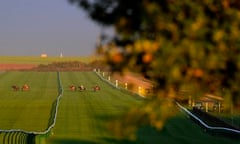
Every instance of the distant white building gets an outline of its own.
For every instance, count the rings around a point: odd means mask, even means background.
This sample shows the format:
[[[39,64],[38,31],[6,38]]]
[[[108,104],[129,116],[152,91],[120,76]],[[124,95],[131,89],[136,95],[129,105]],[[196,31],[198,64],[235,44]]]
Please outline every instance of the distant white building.
[[[44,53],[39,56],[42,58],[47,58],[48,56],[48,55]]]

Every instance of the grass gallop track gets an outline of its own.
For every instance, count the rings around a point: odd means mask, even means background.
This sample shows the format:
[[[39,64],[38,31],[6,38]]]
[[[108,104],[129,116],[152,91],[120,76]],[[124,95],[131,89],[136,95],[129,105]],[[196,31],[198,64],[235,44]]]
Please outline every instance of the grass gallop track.
[[[102,81],[98,77],[94,72],[61,72],[61,79],[64,90],[63,96],[61,100],[55,127],[53,128],[51,136],[48,138],[47,143],[52,144],[58,144],[62,143],[66,144],[71,143],[83,143],[87,144],[94,143],[111,143],[110,141],[114,140],[114,138],[109,131],[106,130],[106,125],[108,120],[125,112],[132,106],[139,104],[141,102],[140,98],[122,92]],[[68,87],[72,84],[77,85],[83,85],[86,87],[86,91],[70,91]],[[92,87],[98,84],[101,88],[101,91],[94,92]]]
[[[104,126],[113,118],[115,118],[128,110],[132,106],[140,104],[144,101],[141,98],[130,95],[119,90],[100,80],[94,72],[62,72],[61,75],[62,84],[64,88],[64,92],[60,104],[56,124],[52,131],[51,135],[46,140],[46,144],[140,144],[153,144],[157,143],[176,144],[200,144],[204,143],[209,144],[226,144],[239,143],[239,140],[231,139],[216,135],[211,135],[207,133],[190,119],[181,113],[172,119],[169,119],[164,127],[161,131],[155,129],[147,126],[139,129],[137,133],[137,137],[136,141],[120,140],[113,136]],[[68,86],[72,84],[77,85],[83,85],[88,89],[85,91],[69,91]],[[92,87],[97,84],[101,86],[101,91],[93,92]]]
[[[51,117],[52,103],[55,101],[58,94],[57,76],[56,72],[43,73],[39,72],[5,72],[0,74],[0,115],[1,113],[0,122],[0,130],[21,130],[29,132],[43,132],[48,128],[49,124],[49,118]],[[8,141],[18,141],[13,139],[17,137],[18,133],[7,134],[1,131],[0,136],[0,143],[6,141],[6,137],[8,137]],[[20,88],[23,84],[27,84],[31,87],[29,91],[15,91],[10,87],[13,85],[18,85]]]
[[[178,144],[234,144],[239,144],[240,140],[226,138],[220,135],[211,135],[207,133],[190,119],[181,113],[175,117],[168,120],[162,130],[157,130],[148,126],[140,128],[137,132],[137,137],[136,141],[119,140],[111,134],[111,131],[107,130],[105,126],[111,119],[116,118],[127,111],[132,106],[139,105],[144,102],[141,98],[129,94],[119,90],[100,80],[94,72],[61,72],[60,75],[62,85],[64,91],[59,104],[56,122],[51,132],[44,135],[39,135],[34,143],[39,144],[140,144],[151,144],[155,143]],[[1,72],[0,77],[0,130],[22,130],[30,132],[41,132],[46,130],[51,123],[53,103],[55,102],[58,96],[57,72]],[[21,133],[15,132],[10,133],[0,132],[0,144],[19,144],[32,143],[32,141],[28,142],[32,135],[25,135]],[[26,83],[30,86],[30,91],[15,91],[10,87],[15,84],[20,86]],[[85,91],[70,91],[68,87],[72,84],[77,85],[83,85],[88,89]],[[96,85],[102,86],[100,91],[94,92],[92,87]]]

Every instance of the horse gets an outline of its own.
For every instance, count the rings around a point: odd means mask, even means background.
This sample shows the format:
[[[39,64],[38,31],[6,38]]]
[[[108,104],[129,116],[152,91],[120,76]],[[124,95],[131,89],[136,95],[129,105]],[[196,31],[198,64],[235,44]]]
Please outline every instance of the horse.
[[[78,86],[79,90],[82,91],[87,89],[82,85],[79,85],[81,86]]]
[[[93,87],[93,91],[96,91],[94,92],[99,91],[100,91],[100,86],[97,85]]]
[[[27,91],[31,88],[26,84],[24,84],[22,87],[22,91]]]
[[[69,86],[70,91],[76,91],[76,86],[72,85]]]
[[[14,85],[12,87],[14,91],[19,91],[20,88],[18,87],[20,86]]]

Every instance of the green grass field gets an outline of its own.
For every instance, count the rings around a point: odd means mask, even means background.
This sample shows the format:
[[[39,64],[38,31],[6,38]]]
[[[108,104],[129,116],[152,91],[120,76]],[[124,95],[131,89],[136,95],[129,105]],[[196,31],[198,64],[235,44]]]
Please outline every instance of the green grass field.
[[[116,118],[124,113],[133,106],[138,105],[144,102],[144,100],[138,97],[129,94],[112,87],[102,81],[92,72],[61,72],[60,76],[63,88],[64,89],[62,98],[60,100],[56,124],[48,135],[40,136],[36,136],[36,143],[39,144],[153,144],[157,143],[170,144],[234,144],[240,143],[240,140],[236,140],[219,136],[213,136],[208,134],[201,128],[183,114],[180,113],[175,117],[169,120],[161,131],[150,127],[141,127],[137,132],[137,141],[121,140],[114,136],[111,131],[107,130],[105,126],[111,119]],[[21,129],[29,131],[44,131],[49,125],[52,104],[58,95],[57,74],[56,72],[4,72],[0,74],[0,90],[1,94],[0,109],[1,113],[0,122],[0,129]],[[18,92],[11,90],[11,85],[16,84],[20,84],[28,83],[31,87],[31,91],[25,92],[20,91]],[[85,91],[69,91],[68,86],[72,84],[79,85],[83,84],[88,89]],[[6,137],[5,133],[0,133],[0,144],[3,139],[9,143],[15,141]],[[93,92],[91,88],[97,84],[101,86],[101,91]],[[14,133],[11,135],[18,135]]]
[[[0,129],[21,129],[29,131],[41,131],[45,130],[48,126],[48,121],[53,101],[55,100],[58,94],[57,87],[56,72],[50,73],[24,72],[26,73],[20,72],[8,72],[0,74],[0,94],[1,92],[0,99],[1,99],[0,104],[0,111],[1,115],[0,122]],[[13,85],[17,85],[21,86],[26,83],[31,86],[29,91],[15,91],[10,87]]]
[[[39,64],[46,64],[54,62],[58,62],[75,61],[80,61],[86,63],[93,62],[91,61],[101,59],[95,56],[73,57],[61,57],[63,58],[57,57],[52,57],[42,58],[39,56],[0,56],[0,61],[1,63],[10,64],[34,64],[38,65]]]
[[[48,141],[50,143],[66,143],[69,141],[76,140],[78,143],[86,141],[94,142],[99,143],[103,143],[105,138],[113,138],[111,134],[106,130],[105,131],[105,126],[110,118],[119,115],[124,112],[130,107],[135,105],[141,102],[138,98],[119,91],[100,80],[94,73],[90,72],[81,72],[83,73],[75,72],[66,72],[61,74],[62,83],[65,90],[60,105],[56,126],[52,132],[53,134]],[[86,91],[78,92],[68,90],[68,86],[72,84],[79,85],[83,84],[87,89]],[[91,88],[95,85],[101,85],[101,91],[94,92]]]

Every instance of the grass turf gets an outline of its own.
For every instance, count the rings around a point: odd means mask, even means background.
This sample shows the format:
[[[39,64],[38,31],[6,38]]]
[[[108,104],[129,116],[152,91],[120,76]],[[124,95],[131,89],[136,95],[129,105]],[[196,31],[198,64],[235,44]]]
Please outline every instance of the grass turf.
[[[0,122],[0,129],[20,129],[28,131],[44,131],[48,126],[48,121],[53,102],[56,98],[58,94],[56,74],[55,72],[51,73],[27,72],[8,72],[0,74],[0,94],[1,92],[0,99],[1,99],[0,104],[0,111],[1,115]],[[25,83],[31,87],[29,91],[15,91],[10,87],[13,85],[17,85],[21,87]]]
[[[62,57],[62,58],[55,56],[50,56],[46,58],[41,58],[40,55],[38,56],[0,56],[0,62],[6,64],[37,64],[35,65],[42,64],[47,64],[55,62],[61,62],[76,61],[80,61],[86,63],[93,62],[91,61],[102,59],[100,58],[95,56],[91,56],[73,57]]]
[[[213,136],[207,133],[190,119],[184,115],[180,114],[173,118],[169,119],[162,130],[157,130],[151,127],[141,127],[137,132],[137,137],[136,141],[120,140],[113,136],[112,133],[105,128],[108,121],[124,113],[132,106],[142,103],[142,100],[136,97],[113,88],[101,80],[92,72],[62,72],[60,75],[64,90],[63,96],[61,99],[56,124],[49,135],[38,141],[38,143],[45,144],[79,144],[93,144],[97,143],[102,144],[151,144],[155,143],[182,144],[203,144],[225,144],[240,143],[240,140],[225,138],[217,135]],[[1,115],[0,122],[0,129],[21,129],[31,131],[40,131],[45,130],[49,123],[50,114],[52,103],[57,98],[57,77],[56,73],[25,72],[5,72],[0,74],[0,91],[1,95],[0,108]],[[28,92],[16,92],[11,89],[11,84],[23,84],[28,83],[32,89]],[[1,132],[0,139],[14,143],[15,140],[10,138],[18,137],[18,141],[25,138],[21,134],[15,133],[5,135]],[[82,84],[88,89],[82,92],[78,91],[75,92],[68,90],[68,86],[72,84],[78,85]],[[93,92],[91,88],[97,84],[101,86],[101,91]]]
[[[100,80],[98,78],[94,73],[90,72],[79,73],[77,72],[68,72],[64,73],[61,73],[61,77],[65,91],[62,99],[60,105],[56,126],[53,128],[52,133],[48,139],[47,137],[46,143],[51,144],[58,144],[62,143],[67,144],[92,144],[96,143],[103,144],[151,144],[155,143],[180,144],[193,144],[191,143],[200,144],[204,143],[207,144],[223,144],[240,143],[240,141],[233,139],[225,138],[221,136],[214,136],[207,133],[190,119],[184,115],[180,114],[173,118],[169,119],[162,130],[157,130],[151,127],[141,127],[137,132],[137,137],[136,141],[131,141],[117,138],[112,135],[110,131],[106,130],[105,126],[111,119],[118,116],[127,111],[127,109],[134,105],[139,105],[142,101],[117,89],[113,88]],[[78,85],[82,84],[87,87],[87,91],[81,92],[74,92],[67,90],[70,84]],[[102,90],[98,92],[92,92],[91,87],[96,84],[100,85]]]
[[[48,140],[48,143],[68,143],[72,141],[76,142],[87,141],[98,143],[102,143],[104,138],[112,138],[111,133],[105,129],[105,125],[107,124],[108,120],[127,111],[127,109],[141,102],[138,98],[117,90],[99,79],[94,73],[90,72],[62,72],[61,75],[62,82],[64,89],[64,93],[60,103],[59,111],[57,119],[56,125],[52,131],[52,134]],[[68,86],[72,84],[79,85],[83,85],[88,89],[85,91],[69,91]],[[101,90],[96,92],[91,89],[95,85],[101,85]]]

